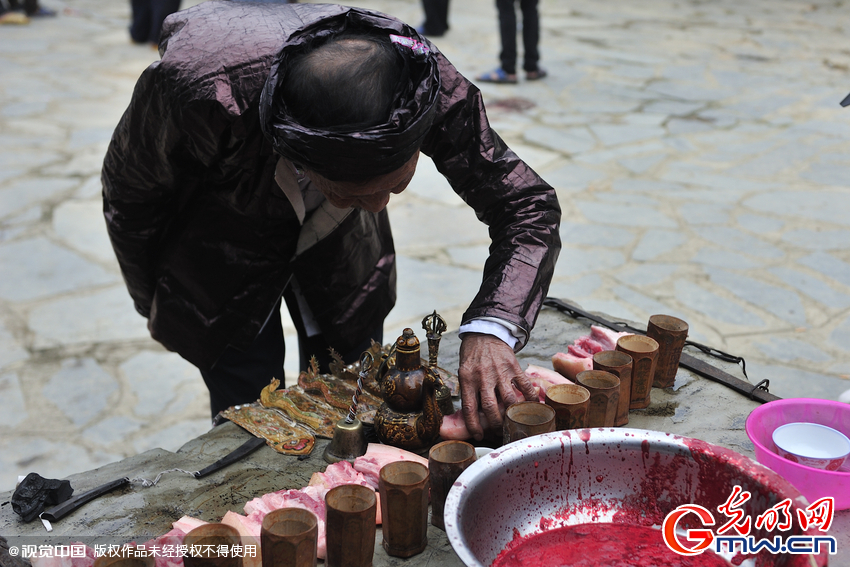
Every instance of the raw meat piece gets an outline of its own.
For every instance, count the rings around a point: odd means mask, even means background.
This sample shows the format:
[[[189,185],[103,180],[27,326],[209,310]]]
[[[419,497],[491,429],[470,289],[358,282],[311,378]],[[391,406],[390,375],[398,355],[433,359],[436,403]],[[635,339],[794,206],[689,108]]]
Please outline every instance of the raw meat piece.
[[[29,559],[33,567],[71,567],[71,558],[67,557],[41,557],[37,556]]]
[[[349,484],[354,484],[361,485],[370,489],[377,490],[362,473],[354,469],[348,461],[340,461],[340,462],[329,465],[324,472],[318,472],[313,474],[310,481],[309,486],[313,486],[324,490],[323,500],[328,490],[337,486]],[[379,526],[382,522],[380,503],[380,494],[376,491],[376,524]]]
[[[592,325],[591,330],[590,337],[603,346],[603,350],[615,350],[617,342],[621,337],[631,334],[627,332],[617,332],[603,327]]]
[[[556,353],[552,358],[552,363],[555,370],[560,374],[571,380],[575,380],[578,373],[582,371],[592,369],[592,359],[588,357],[581,357],[568,353]]]
[[[243,508],[246,514],[250,515],[256,512],[260,512],[263,516],[268,513],[272,509],[263,501],[262,497],[258,497],[251,500],[246,503]]]
[[[354,464],[354,469],[362,473],[370,486],[377,490],[379,486],[378,482],[380,469],[385,465],[391,462],[402,460],[409,460],[421,463],[427,467],[429,463],[427,459],[405,450],[378,443],[369,443],[366,454],[355,459]]]
[[[260,550],[261,524],[250,520],[246,517],[229,510],[222,519],[221,523],[228,525],[234,528],[239,532],[243,546],[253,546],[258,552],[252,557],[245,553],[242,561],[243,567],[262,567],[262,559]]]
[[[89,567],[93,566],[96,556],[93,548],[85,545],[85,557],[77,557],[71,558],[71,567]]]
[[[592,358],[594,354],[608,350],[615,350],[617,341],[621,337],[631,333],[617,332],[601,327],[592,325],[590,334],[580,337],[567,347],[567,353],[556,353],[552,358],[552,363],[555,370],[560,374],[571,380],[575,380],[577,374],[582,371],[592,369]]]
[[[357,471],[353,467],[348,461],[343,460],[328,466],[324,473],[318,473],[324,475],[324,484],[327,485],[327,489],[346,484],[358,484],[368,487],[372,487],[361,472]]]
[[[440,437],[445,440],[466,440],[473,437],[467,428],[463,415],[462,410],[458,410],[454,413],[443,417],[442,423],[440,429]],[[489,429],[489,422],[486,417],[482,412],[478,412],[479,421],[483,429]],[[522,397],[520,392],[519,397]]]
[[[440,431],[442,439],[449,439],[464,440],[469,439],[473,436],[467,429],[463,415],[462,410],[459,410],[448,416],[444,416]],[[485,414],[479,410],[478,415],[480,426],[485,430],[491,429],[489,421]],[[502,402],[498,401],[498,409],[503,416],[506,409]],[[522,393],[514,387],[514,392],[518,399],[524,399]]]
[[[606,349],[601,343],[588,336],[582,336],[574,342],[574,345],[591,356]]]
[[[531,380],[533,385],[538,388],[539,398],[541,402],[545,402],[545,393],[547,389],[553,385],[560,384],[571,384],[572,382],[557,372],[546,368],[533,365],[529,365],[524,372],[527,377]],[[518,399],[523,400],[522,394],[519,394]]]
[[[150,555],[152,548],[161,550],[155,554],[155,567],[183,567],[183,562],[182,557],[175,557],[173,550],[182,544],[186,533],[179,528],[175,527],[170,531],[154,539],[142,544]],[[187,517],[183,517],[179,522]]]
[[[580,345],[569,345],[567,350],[568,354],[572,355],[578,358],[592,358],[592,353],[586,351],[579,346]]]
[[[325,558],[326,551],[325,528],[325,511],[324,496],[327,490],[314,486],[309,486],[299,490],[294,489],[277,491],[277,492],[265,494],[248,502],[244,507],[248,522],[261,525],[266,514],[272,510],[289,507],[296,507],[308,510],[314,513],[318,519],[318,533],[317,556],[321,559]]]
[[[199,519],[189,516],[185,515],[175,522],[172,523],[172,527],[181,531],[185,534],[188,534],[191,530],[204,524],[209,523]]]

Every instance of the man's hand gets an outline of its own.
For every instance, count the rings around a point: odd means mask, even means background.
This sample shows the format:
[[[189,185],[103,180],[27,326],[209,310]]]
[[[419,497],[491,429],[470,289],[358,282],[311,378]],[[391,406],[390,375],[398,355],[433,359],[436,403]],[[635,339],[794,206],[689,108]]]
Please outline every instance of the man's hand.
[[[484,432],[478,416],[479,406],[492,428],[501,428],[504,408],[518,401],[513,389],[512,384],[523,394],[526,400],[538,400],[537,394],[529,379],[525,376],[513,351],[505,342],[492,335],[473,333],[467,333],[463,335],[460,355],[459,377],[462,401],[462,411],[467,428],[476,440],[482,440]]]

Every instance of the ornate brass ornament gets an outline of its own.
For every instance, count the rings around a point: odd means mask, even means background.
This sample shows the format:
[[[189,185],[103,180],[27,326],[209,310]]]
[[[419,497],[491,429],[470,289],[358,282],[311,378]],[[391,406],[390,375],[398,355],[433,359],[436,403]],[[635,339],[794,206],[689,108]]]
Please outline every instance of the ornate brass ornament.
[[[416,452],[425,450],[438,439],[444,411],[451,412],[451,397],[447,387],[443,383],[436,369],[439,344],[442,332],[446,329],[445,321],[435,312],[422,321],[427,333],[429,348],[429,366],[423,366],[420,356],[420,344],[412,329],[406,328],[396,341],[394,347],[395,355],[385,356],[376,376],[384,402],[379,408],[374,422],[377,435],[383,443]],[[448,404],[440,403],[439,398],[447,398]]]

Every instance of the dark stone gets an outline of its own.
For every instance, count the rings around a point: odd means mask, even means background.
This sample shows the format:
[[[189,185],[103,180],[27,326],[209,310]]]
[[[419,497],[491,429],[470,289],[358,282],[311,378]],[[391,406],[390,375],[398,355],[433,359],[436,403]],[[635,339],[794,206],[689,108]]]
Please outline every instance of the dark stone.
[[[46,479],[31,471],[19,485],[14,492],[11,499],[12,507],[15,513],[19,514],[26,523],[34,520],[46,508],[62,503],[71,497],[73,490],[68,480]]]

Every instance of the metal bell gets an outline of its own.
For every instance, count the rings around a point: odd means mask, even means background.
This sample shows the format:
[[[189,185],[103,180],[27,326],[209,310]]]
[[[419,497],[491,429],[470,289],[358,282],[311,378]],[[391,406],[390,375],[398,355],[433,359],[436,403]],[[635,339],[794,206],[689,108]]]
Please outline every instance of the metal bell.
[[[344,418],[339,420],[335,426],[334,433],[331,443],[326,446],[323,456],[326,462],[333,463],[343,460],[347,460],[351,463],[357,457],[364,455],[367,449],[367,442],[363,426],[360,420],[356,418],[350,423]]]
[[[354,393],[348,415],[337,422],[331,443],[326,447],[323,456],[328,463],[333,463],[345,460],[352,462],[356,458],[365,454],[367,450],[367,442],[362,423],[356,416],[359,395],[363,392],[363,381],[367,376],[374,362],[374,358],[370,352],[366,351],[360,357],[360,371],[358,376],[356,392]]]

